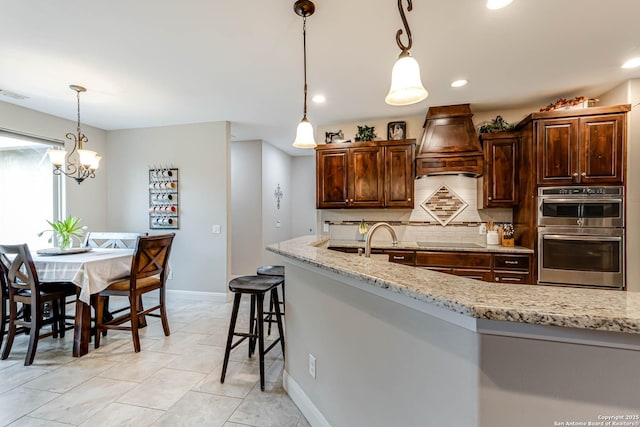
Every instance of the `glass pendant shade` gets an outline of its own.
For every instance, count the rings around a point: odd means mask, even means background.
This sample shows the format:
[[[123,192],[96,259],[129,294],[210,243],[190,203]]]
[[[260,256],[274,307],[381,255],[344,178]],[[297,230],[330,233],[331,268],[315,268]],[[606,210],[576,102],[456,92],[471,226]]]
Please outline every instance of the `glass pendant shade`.
[[[293,146],[299,148],[315,148],[317,145],[315,141],[313,128],[311,124],[305,116],[297,127],[296,137],[293,143]]]
[[[100,160],[103,158],[100,156],[95,156],[90,165],[89,168],[93,170],[97,170],[99,166]]]
[[[384,101],[390,105],[397,106],[410,105],[421,101],[428,97],[428,93],[421,81],[419,65],[415,59],[407,54],[401,54],[394,66],[392,72],[392,76],[391,87]]]
[[[65,163],[65,157],[67,153],[66,151],[62,150],[48,149],[47,153],[52,164],[56,167],[62,167]]]
[[[95,151],[87,150],[78,150],[80,164],[87,168],[91,167],[90,166],[94,161],[97,153]]]

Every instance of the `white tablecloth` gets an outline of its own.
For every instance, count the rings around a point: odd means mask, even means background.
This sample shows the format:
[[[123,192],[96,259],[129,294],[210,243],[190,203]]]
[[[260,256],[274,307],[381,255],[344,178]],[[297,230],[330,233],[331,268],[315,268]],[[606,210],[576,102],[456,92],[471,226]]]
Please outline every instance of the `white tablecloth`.
[[[71,282],[81,288],[79,299],[86,303],[90,303],[90,295],[105,289],[110,282],[128,276],[130,272],[133,249],[92,249],[90,252],[66,255],[40,255],[31,253],[41,282],[56,282],[60,281]]]

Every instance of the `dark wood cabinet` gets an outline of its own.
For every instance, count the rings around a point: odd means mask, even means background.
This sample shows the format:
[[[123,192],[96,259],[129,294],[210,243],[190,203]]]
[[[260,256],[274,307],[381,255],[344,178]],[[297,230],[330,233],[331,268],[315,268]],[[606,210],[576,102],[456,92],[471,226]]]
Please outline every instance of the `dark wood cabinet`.
[[[518,178],[517,167],[519,143],[518,133],[503,132],[493,134],[481,134],[481,140],[483,144],[484,158],[483,193],[483,207],[488,208],[498,208],[513,207],[518,204]]]
[[[625,125],[625,114],[605,114],[589,116],[537,120],[537,152],[538,164],[537,181],[539,185],[606,184],[623,184]]]
[[[387,141],[321,145],[316,148],[316,208],[369,208],[398,207],[413,208],[413,188],[414,164],[413,159],[415,140],[405,140],[401,141]]]

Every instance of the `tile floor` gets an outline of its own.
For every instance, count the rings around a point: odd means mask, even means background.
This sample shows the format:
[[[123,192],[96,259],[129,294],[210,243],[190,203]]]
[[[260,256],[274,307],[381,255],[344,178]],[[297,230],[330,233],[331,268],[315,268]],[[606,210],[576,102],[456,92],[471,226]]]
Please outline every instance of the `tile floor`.
[[[149,318],[149,326],[141,332],[142,352],[134,353],[129,332],[110,331],[96,351],[91,343],[89,354],[81,358],[72,358],[72,330],[62,339],[46,338],[40,341],[34,364],[29,367],[23,366],[27,341],[25,336],[17,337],[9,359],[0,362],[0,426],[145,426],[217,426],[230,427],[253,426],[310,426],[307,421],[282,388],[283,357],[278,345],[265,357],[266,391],[260,392],[257,356],[247,359],[247,343],[242,344],[232,351],[224,385],[219,382],[232,304],[211,302],[199,296],[170,293],[168,307],[171,336],[164,337],[159,319]],[[241,313],[246,315],[239,319],[239,326],[246,327],[248,320],[248,307],[241,307]]]

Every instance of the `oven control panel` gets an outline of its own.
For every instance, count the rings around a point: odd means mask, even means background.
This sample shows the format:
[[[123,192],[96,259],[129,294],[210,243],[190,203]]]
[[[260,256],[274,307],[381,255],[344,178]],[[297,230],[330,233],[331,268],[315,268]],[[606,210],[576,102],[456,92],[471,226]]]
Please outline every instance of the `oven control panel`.
[[[569,196],[587,196],[591,195],[600,196],[623,196],[623,186],[609,186],[605,187],[591,186],[576,186],[574,187],[542,187],[538,189],[539,196],[552,196],[556,195]]]

